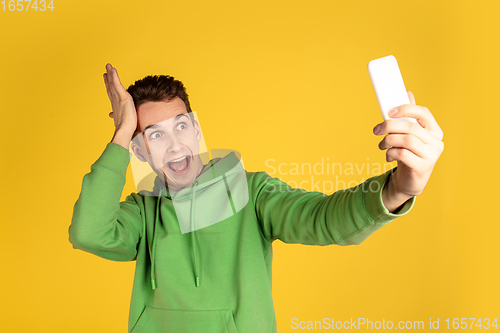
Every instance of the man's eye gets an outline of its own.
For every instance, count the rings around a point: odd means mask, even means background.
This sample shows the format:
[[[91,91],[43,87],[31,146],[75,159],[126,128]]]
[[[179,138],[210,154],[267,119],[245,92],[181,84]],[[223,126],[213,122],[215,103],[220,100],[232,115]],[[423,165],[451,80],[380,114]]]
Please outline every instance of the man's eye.
[[[186,127],[185,123],[180,123],[178,126],[179,129],[185,129]],[[182,128],[180,127],[183,126]]]
[[[160,137],[162,135],[158,132],[155,132],[150,135],[150,139],[155,139]]]

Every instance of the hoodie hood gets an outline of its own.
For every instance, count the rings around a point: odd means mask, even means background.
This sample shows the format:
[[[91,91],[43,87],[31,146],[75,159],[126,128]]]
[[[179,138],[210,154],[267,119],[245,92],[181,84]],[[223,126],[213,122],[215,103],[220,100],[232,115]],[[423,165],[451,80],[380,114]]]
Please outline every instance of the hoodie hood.
[[[173,204],[179,225],[182,234],[191,233],[191,251],[193,263],[193,278],[195,286],[199,287],[201,282],[200,269],[201,264],[196,241],[196,231],[219,222],[237,213],[247,204],[249,196],[246,175],[242,161],[237,155],[235,151],[212,149],[212,156],[224,156],[222,157],[215,157],[205,165],[199,175],[192,184],[176,192],[169,189],[158,176],[154,179],[153,195],[158,197],[156,206],[155,221],[153,228],[153,240],[149,250],[151,262],[151,280],[152,290],[156,289],[155,262],[156,240],[156,233],[157,225],[161,219],[161,200],[171,200]]]

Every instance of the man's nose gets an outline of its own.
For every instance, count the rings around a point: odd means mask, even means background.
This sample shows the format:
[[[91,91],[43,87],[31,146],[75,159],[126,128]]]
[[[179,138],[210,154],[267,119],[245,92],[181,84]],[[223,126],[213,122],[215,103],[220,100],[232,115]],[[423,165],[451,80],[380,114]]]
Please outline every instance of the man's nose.
[[[168,152],[175,152],[179,151],[182,147],[181,141],[179,139],[176,135],[171,135],[168,140],[168,144],[167,149]]]

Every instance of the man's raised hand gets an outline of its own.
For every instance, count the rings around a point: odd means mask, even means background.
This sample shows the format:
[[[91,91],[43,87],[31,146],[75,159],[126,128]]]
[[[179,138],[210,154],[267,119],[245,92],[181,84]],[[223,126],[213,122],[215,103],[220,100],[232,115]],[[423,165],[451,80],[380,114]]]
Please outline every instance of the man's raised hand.
[[[426,186],[436,163],[444,149],[443,136],[443,132],[433,116],[429,109],[423,106],[416,105],[415,99],[412,93],[407,91],[411,104],[407,104],[401,105],[394,109],[397,113],[393,114],[389,112],[390,117],[411,117],[417,120],[417,124],[410,122],[391,119],[386,120],[378,125],[374,129],[374,134],[379,135],[385,135],[384,139],[379,143],[379,149],[383,150],[387,149],[386,156],[388,162],[398,160],[398,167],[394,174],[388,180],[393,183],[396,194],[403,198],[407,198],[420,195]]]
[[[109,116],[114,119],[115,129],[115,133],[113,137],[112,142],[116,143],[127,149],[137,126],[137,115],[132,96],[126,90],[121,83],[116,69],[109,62],[106,66],[106,73],[102,74],[104,79],[108,96],[112,106],[112,112],[109,113]]]

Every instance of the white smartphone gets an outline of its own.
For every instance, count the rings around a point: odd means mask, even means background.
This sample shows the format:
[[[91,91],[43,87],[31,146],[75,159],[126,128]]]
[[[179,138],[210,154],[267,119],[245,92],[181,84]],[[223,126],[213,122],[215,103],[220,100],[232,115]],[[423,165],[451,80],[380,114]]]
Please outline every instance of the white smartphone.
[[[367,66],[369,75],[375,92],[382,115],[384,120],[390,119],[408,121],[417,123],[416,119],[411,117],[397,117],[393,118],[388,115],[388,111],[394,107],[404,104],[411,104],[408,96],[400,70],[396,58],[392,55],[387,56],[370,61]]]

